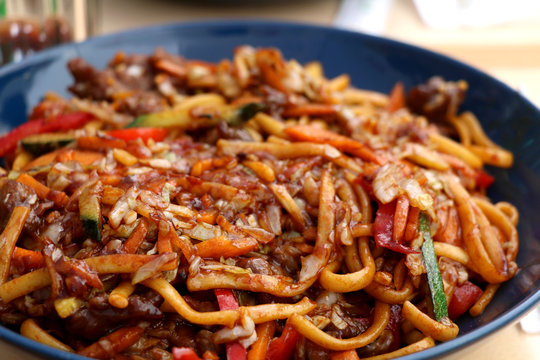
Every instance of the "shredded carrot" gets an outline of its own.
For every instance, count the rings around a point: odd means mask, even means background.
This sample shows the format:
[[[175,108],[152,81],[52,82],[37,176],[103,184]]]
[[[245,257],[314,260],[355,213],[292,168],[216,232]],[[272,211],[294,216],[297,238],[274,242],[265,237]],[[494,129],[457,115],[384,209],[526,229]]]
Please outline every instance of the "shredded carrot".
[[[97,161],[101,160],[104,156],[101,154],[96,152],[86,151],[82,151],[70,149],[68,150],[64,150],[59,152],[55,160],[59,162],[65,162],[74,161],[79,163],[83,165],[90,165]]]
[[[187,261],[191,261],[190,260],[195,253],[195,248],[191,241],[183,236],[184,237],[179,237],[174,228],[170,228],[169,234],[170,238],[171,245],[181,250]]]
[[[125,252],[129,254],[135,254],[142,243],[146,237],[148,230],[148,222],[145,218],[141,218],[139,223],[125,242],[123,246]]]
[[[302,104],[290,106],[284,109],[282,116],[288,118],[295,118],[300,117],[305,115],[318,117],[331,116],[336,114],[336,107],[331,104],[307,103],[309,104]]]
[[[404,86],[402,82],[397,82],[392,89],[389,96],[389,101],[387,106],[387,110],[392,113],[406,106]]]
[[[31,176],[25,173],[21,173],[17,178],[17,181],[30,187],[34,190],[39,198],[53,201],[57,206],[63,206],[67,204],[69,197],[63,192],[51,189],[45,185],[41,183]]]
[[[434,236],[434,240],[446,243],[457,246],[462,246],[462,237],[460,233],[460,222],[458,212],[455,208],[447,207],[437,211],[437,217],[439,218],[441,225],[437,232]]]
[[[351,350],[349,350],[331,353],[333,354],[330,357],[331,360],[359,360],[359,357],[355,349]]]
[[[367,161],[371,161],[381,165],[385,162],[382,159],[372,151],[359,142],[345,136],[337,134],[333,132],[316,127],[307,125],[299,125],[297,126],[292,126],[284,129],[285,133],[294,140],[299,141],[306,141],[318,143],[327,143],[339,149],[359,157]]]
[[[400,195],[397,200],[395,212],[394,216],[393,237],[393,242],[401,243],[406,229],[408,213],[409,213],[410,201],[406,195]]]
[[[218,213],[219,212],[215,209],[211,209],[207,210],[201,210],[197,219],[198,222],[204,222],[210,224],[215,224]]]
[[[270,341],[273,338],[276,327],[275,321],[269,321],[264,323],[257,325],[256,329],[257,335],[257,340],[251,347],[247,354],[247,360],[266,360],[266,355]]]
[[[52,163],[55,159],[57,155],[61,152],[61,150],[58,150],[54,151],[36,158],[25,165],[22,169],[24,171],[48,165]]]
[[[12,256],[12,260],[14,264],[22,266],[25,269],[37,269],[45,266],[45,262],[42,253],[37,251],[34,251],[18,247],[16,246]]]
[[[50,190],[47,186],[41,183],[31,176],[25,173],[22,173],[18,176],[17,181],[30,187],[35,191],[38,197],[42,199],[46,199],[48,194]]]
[[[104,359],[110,358],[112,356],[111,351],[114,353],[118,353],[132,345],[140,339],[144,332],[143,328],[136,326],[128,327],[121,328],[104,337],[103,337],[94,343],[78,352],[79,355],[85,356],[93,358]],[[106,344],[105,343],[109,345],[106,350],[101,344]]]
[[[404,236],[404,240],[407,242],[411,242],[416,236],[418,230],[420,209],[416,207],[410,207],[407,223]]]
[[[105,151],[110,149],[117,148],[123,149],[127,146],[125,141],[120,139],[115,139],[103,138],[95,136],[84,136],[77,139],[77,144],[79,148],[90,150],[99,151]]]
[[[172,253],[174,252],[172,242],[173,236],[176,235],[176,230],[165,220],[161,220],[159,224],[158,238],[156,246],[159,254]],[[178,264],[178,260],[169,262],[163,266],[162,266],[161,270],[173,270],[177,268]]]
[[[157,249],[159,254],[165,253],[168,252],[173,252],[171,241],[171,237],[169,233],[171,232],[170,226],[166,221],[162,220],[160,223],[157,244]],[[161,225],[164,223],[168,224],[165,226]]]
[[[241,238],[233,240],[223,236],[218,236],[194,245],[199,256],[203,258],[211,258],[218,259],[222,257],[226,258],[243,255],[253,250],[258,246],[258,242],[253,238]]]

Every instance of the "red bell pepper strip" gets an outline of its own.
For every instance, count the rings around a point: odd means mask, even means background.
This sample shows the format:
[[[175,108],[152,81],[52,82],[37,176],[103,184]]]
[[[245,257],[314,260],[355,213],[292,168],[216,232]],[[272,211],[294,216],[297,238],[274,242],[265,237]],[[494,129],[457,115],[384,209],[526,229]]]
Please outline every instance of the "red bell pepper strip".
[[[478,187],[486,189],[487,188],[494,182],[494,177],[482,170],[477,170],[476,179],[476,184]]]
[[[213,289],[216,296],[220,310],[234,310],[238,308],[239,304],[233,293],[231,289]],[[228,360],[247,360],[247,352],[245,348],[238,342],[232,342],[226,344],[226,351]]]
[[[113,137],[127,141],[134,140],[140,137],[145,143],[150,139],[157,141],[162,141],[168,135],[168,130],[164,128],[149,128],[141,127],[139,128],[130,128],[114,130],[107,131],[107,134]]]
[[[177,347],[173,347],[172,351],[173,359],[176,360],[201,360],[201,359],[192,348],[183,347],[181,348]]]
[[[396,202],[394,201],[387,204],[379,204],[379,205],[374,222],[374,236],[377,246],[384,247],[396,252],[406,254],[417,253],[417,251],[397,242],[393,241],[394,215],[395,213]]]
[[[295,350],[296,344],[300,339],[302,335],[287,322],[280,337],[271,342],[267,352],[266,360],[287,360],[292,358]]]
[[[461,285],[456,287],[454,291],[453,295],[448,308],[449,317],[453,319],[457,318],[466,312],[478,299],[483,293],[483,292],[479,287],[472,283],[467,281]]]
[[[43,119],[43,118],[30,121],[18,126],[10,132],[0,137],[0,158],[15,150],[18,142],[28,136],[31,135],[49,132],[63,131],[80,128],[81,127],[94,118],[92,114],[80,112],[66,114],[60,115],[52,119]]]

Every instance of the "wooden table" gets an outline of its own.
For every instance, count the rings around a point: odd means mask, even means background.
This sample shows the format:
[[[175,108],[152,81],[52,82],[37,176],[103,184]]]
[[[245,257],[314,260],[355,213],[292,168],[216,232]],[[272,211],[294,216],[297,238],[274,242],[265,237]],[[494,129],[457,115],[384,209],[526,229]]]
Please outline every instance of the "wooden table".
[[[443,30],[428,29],[423,25],[410,0],[401,1],[397,0],[391,9],[385,29],[381,35],[417,45],[446,54],[476,67],[498,78],[512,87],[521,89],[534,103],[540,106],[540,17],[532,20],[479,29]],[[203,6],[194,2],[171,1],[159,0],[150,2],[146,0],[117,0],[102,2],[100,30],[103,34],[138,27],[168,22],[216,18],[233,18],[252,17],[296,21],[327,25],[331,25],[339,7],[339,0],[287,1],[277,1],[261,3],[244,1],[240,4],[222,4],[215,2]],[[483,340],[454,354],[446,356],[444,360],[512,359],[517,360],[540,359],[540,334],[530,335],[522,333],[518,324],[512,324]],[[38,358],[0,341],[0,357],[12,360],[37,360]]]

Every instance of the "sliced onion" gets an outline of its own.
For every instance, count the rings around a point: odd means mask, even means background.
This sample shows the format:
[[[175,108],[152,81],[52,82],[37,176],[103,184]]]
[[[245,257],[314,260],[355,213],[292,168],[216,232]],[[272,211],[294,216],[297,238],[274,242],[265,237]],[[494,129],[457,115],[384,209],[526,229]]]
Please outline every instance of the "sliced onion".
[[[145,280],[155,275],[160,272],[161,267],[171,261],[177,258],[177,253],[165,253],[160,255],[156,258],[141,266],[134,274],[132,280],[132,284],[136,284]]]

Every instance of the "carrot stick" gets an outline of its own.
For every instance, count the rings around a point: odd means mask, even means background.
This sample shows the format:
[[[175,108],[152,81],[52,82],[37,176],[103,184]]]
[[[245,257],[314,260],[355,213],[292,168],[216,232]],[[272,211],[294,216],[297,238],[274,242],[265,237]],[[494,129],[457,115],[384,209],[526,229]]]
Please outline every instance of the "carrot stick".
[[[206,210],[202,210],[199,212],[199,216],[197,220],[198,222],[202,222],[210,224],[214,224],[216,223],[216,219],[218,215],[218,211],[214,209],[210,209]]]
[[[17,181],[30,187],[35,191],[38,197],[42,199],[46,199],[48,194],[50,190],[47,186],[41,183],[29,175],[25,173],[22,173],[18,176]]]
[[[131,254],[135,254],[142,243],[146,237],[148,230],[148,223],[145,218],[141,218],[139,223],[125,242],[123,246],[125,253]]]
[[[108,335],[100,339],[96,342],[78,352],[79,355],[100,359],[107,359],[111,357],[111,351],[114,353],[118,353],[138,341],[145,331],[141,327],[135,326],[133,327],[126,327],[119,329]],[[100,344],[106,343],[110,346],[106,349]]]
[[[25,269],[37,269],[45,266],[45,262],[43,256],[40,252],[30,250],[18,247],[16,246],[12,256],[12,260],[15,264],[19,265]]]
[[[257,325],[256,329],[257,335],[257,341],[253,344],[248,352],[247,356],[247,360],[266,360],[266,355],[270,341],[273,337],[276,327],[275,321],[269,321],[264,323]]]
[[[157,243],[157,248],[159,255],[167,252],[173,252],[173,248],[172,248],[170,232],[173,231],[167,221],[161,219],[159,226],[158,238]]]
[[[113,139],[103,138],[95,136],[82,136],[77,139],[77,144],[79,148],[97,151],[105,151],[110,149],[117,148],[123,149],[127,146],[125,141],[120,139]]]
[[[171,245],[176,247],[180,249],[184,255],[184,256],[189,262],[192,257],[195,254],[196,250],[194,246],[189,239],[183,236],[179,237],[175,230],[172,226],[169,231],[170,241]]]
[[[387,107],[388,112],[392,113],[406,106],[405,101],[404,87],[403,83],[399,82],[397,82],[392,89],[389,96],[389,101]]]
[[[97,152],[83,151],[71,149],[60,149],[41,156],[31,161],[23,167],[22,171],[26,171],[35,168],[48,165],[55,161],[60,162],[76,161],[84,165],[89,165],[103,158],[103,155]]]
[[[213,258],[218,259],[222,257],[222,256],[226,258],[243,255],[253,250],[258,246],[258,242],[253,238],[241,238],[233,240],[223,236],[218,236],[194,245],[199,256],[203,258]]]
[[[79,163],[83,165],[90,165],[97,161],[101,160],[103,157],[103,155],[97,152],[89,151],[83,151],[70,149],[68,150],[64,150],[59,153],[56,157],[56,161],[61,162],[65,162],[74,161]]]
[[[307,141],[317,143],[327,143],[339,149],[359,157],[367,161],[371,161],[381,165],[385,162],[382,159],[372,151],[359,142],[348,137],[326,130],[312,126],[306,125],[299,125],[297,126],[292,126],[284,129],[285,133],[294,140],[299,141]]]
[[[300,117],[304,115],[311,116],[316,116],[318,117],[336,115],[336,107],[331,104],[307,103],[309,104],[302,104],[290,106],[284,109],[282,116],[285,117],[294,117],[292,118]]]
[[[62,150],[58,150],[54,151],[36,158],[25,165],[21,170],[26,171],[35,168],[48,165],[52,163],[60,152]]]
[[[359,360],[359,357],[355,349],[351,350],[349,350],[338,352],[334,352],[330,357],[331,360]]]
[[[416,207],[411,207],[409,211],[408,219],[406,227],[404,236],[404,240],[407,242],[411,242],[416,236],[418,230],[420,209]]]
[[[213,166],[213,160],[212,158],[208,158],[206,159],[202,159],[197,161],[193,166],[190,174],[191,176],[200,177],[202,173],[212,168]]]
[[[31,176],[25,173],[22,173],[18,176],[17,181],[30,187],[34,190],[39,198],[53,201],[56,205],[60,206],[64,206],[68,202],[69,198],[64,192],[53,190],[49,188],[35,179]]]
[[[410,205],[410,201],[406,195],[400,195],[397,200],[395,212],[394,216],[393,237],[393,242],[401,243],[404,235],[407,223],[407,219]]]
[[[29,207],[17,206],[13,210],[6,226],[0,236],[0,254],[3,254],[0,258],[0,284],[3,284],[7,280],[10,270],[10,266],[13,252],[14,252],[16,243],[23,228],[30,211]]]

